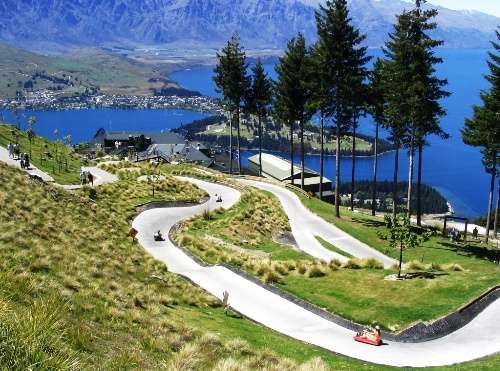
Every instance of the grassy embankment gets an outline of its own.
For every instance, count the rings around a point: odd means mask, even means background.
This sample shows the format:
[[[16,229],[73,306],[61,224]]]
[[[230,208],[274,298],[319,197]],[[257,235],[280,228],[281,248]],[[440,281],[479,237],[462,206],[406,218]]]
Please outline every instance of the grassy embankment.
[[[0,369],[95,369],[97,364],[102,369],[153,369],[186,370],[205,369],[228,370],[323,370],[326,366],[316,359],[299,367],[295,364],[320,356],[328,369],[384,370],[388,368],[364,363],[338,356],[280,335],[246,320],[224,315],[218,301],[169,272],[145,253],[142,248],[125,237],[129,227],[127,220],[133,213],[135,202],[151,199],[150,188],[140,186],[125,176],[119,183],[98,188],[95,202],[87,198],[87,190],[72,194],[51,186],[29,181],[23,173],[0,164],[0,202],[3,206],[0,210],[0,266],[1,270],[0,305]],[[172,200],[196,201],[205,195],[193,186],[166,177],[167,186],[154,197]],[[500,357],[492,357],[484,360],[441,370],[494,370],[500,365]],[[187,167],[168,167],[170,173],[193,174],[198,173]]]
[[[268,194],[255,190],[249,190],[238,205],[226,212],[216,210],[186,222],[178,233],[176,239],[184,246],[210,263],[227,263],[239,267],[304,299],[341,316],[365,324],[377,323],[390,330],[399,330],[418,320],[430,321],[455,310],[499,282],[499,268],[493,261],[493,251],[477,245],[457,247],[441,237],[434,237],[423,246],[406,252],[404,261],[411,262],[408,270],[415,271],[425,269],[437,272],[437,277],[433,279],[418,279],[401,282],[384,281],[384,277],[396,271],[392,269],[384,270],[375,261],[361,261],[354,259],[343,266],[335,262],[328,264],[314,260],[290,247],[273,242],[273,237],[288,228],[278,201]],[[339,220],[332,218],[332,206],[318,200],[303,198],[303,202],[314,211],[354,236],[390,256],[397,257],[397,252],[377,235],[378,231],[387,232],[382,220],[355,213],[344,212],[344,217]],[[337,253],[342,251],[325,241],[319,241]]]
[[[78,156],[74,154],[74,152],[61,142],[50,141],[37,135],[33,140],[32,145],[32,156],[30,160],[36,167],[52,176],[57,183],[64,184],[79,184],[79,174],[81,166],[83,166],[83,160]],[[0,123],[0,146],[6,148],[9,143],[16,142],[16,137],[19,142],[21,153],[29,153],[29,141],[27,133],[16,129],[12,126],[6,124]],[[50,153],[51,158],[47,158],[46,153]],[[34,129],[36,133],[36,123]]]

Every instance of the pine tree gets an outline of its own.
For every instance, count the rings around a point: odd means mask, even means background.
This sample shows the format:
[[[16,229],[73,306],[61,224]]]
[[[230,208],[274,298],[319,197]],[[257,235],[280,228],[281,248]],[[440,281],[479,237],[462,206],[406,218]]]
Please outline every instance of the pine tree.
[[[416,0],[415,7],[410,13],[412,23],[410,33],[412,48],[411,54],[413,62],[410,66],[412,71],[411,104],[412,109],[408,143],[410,156],[408,190],[407,195],[407,205],[408,217],[411,217],[411,206],[415,148],[418,147],[419,159],[417,189],[417,224],[421,225],[421,188],[423,153],[423,147],[426,141],[426,137],[431,134],[440,135],[443,139],[448,137],[441,128],[438,119],[446,114],[440,103],[441,99],[450,95],[443,87],[447,84],[446,80],[436,77],[435,65],[443,62],[441,58],[435,56],[433,49],[442,45],[442,41],[433,39],[427,34],[436,28],[436,24],[431,20],[438,15],[437,9],[422,10],[421,6],[426,0]]]
[[[276,67],[278,78],[275,88],[275,107],[276,111],[283,120],[284,117],[290,128],[291,156],[291,178],[292,184],[294,183],[293,156],[293,133],[294,123],[298,122],[299,126],[301,146],[301,187],[304,188],[305,153],[304,142],[304,127],[306,123],[310,118],[312,114],[310,107],[311,94],[310,85],[311,63],[308,49],[306,47],[304,37],[300,34],[288,43],[287,49]]]
[[[259,57],[256,64],[252,69],[252,83],[247,102],[250,112],[256,115],[258,119],[259,151],[259,175],[262,176],[262,154],[263,132],[263,120],[266,119],[272,99],[272,84],[265,71],[262,63]]]
[[[326,57],[323,49],[317,44],[312,48],[311,57],[312,72],[311,79],[311,88],[312,92],[311,107],[313,111],[319,112],[320,116],[320,173],[319,198],[323,200],[324,160],[324,143],[325,137],[324,133],[325,129],[325,117],[327,113],[329,91],[325,83],[328,79],[328,71]]]
[[[378,58],[375,62],[369,77],[369,111],[375,122],[375,127],[374,150],[373,154],[374,158],[373,169],[372,192],[372,215],[375,216],[377,207],[377,183],[378,161],[378,145],[380,126],[385,126],[385,115],[386,103],[383,84],[384,78],[384,63],[382,59]]]
[[[473,106],[474,110],[473,117],[465,120],[465,126],[462,132],[462,136],[464,143],[476,147],[480,147],[486,172],[491,175],[488,203],[488,209],[486,225],[486,241],[488,241],[492,217],[493,197],[495,185],[495,178],[499,172],[500,160],[500,43],[496,42],[492,42],[495,52],[489,52],[490,59],[488,62],[490,73],[486,78],[492,87],[487,91],[481,91],[482,106]],[[500,31],[496,31],[497,38],[500,42]]]
[[[407,135],[410,121],[411,111],[412,91],[411,93],[413,72],[411,68],[412,61],[412,49],[411,34],[412,18],[410,13],[405,11],[397,17],[397,22],[394,27],[394,31],[389,35],[390,39],[386,44],[383,51],[387,59],[384,63],[385,77],[384,87],[385,97],[387,104],[385,111],[385,128],[389,130],[390,134],[390,139],[393,143],[395,147],[392,200],[393,202],[393,219],[396,218],[398,206],[397,194],[397,190],[399,163],[399,154],[402,146]]]
[[[352,24],[346,0],[326,1],[325,5],[321,5],[316,13],[316,20],[319,38],[317,46],[324,56],[325,66],[325,86],[329,93],[326,109],[327,116],[331,117],[335,126],[336,144],[336,168],[335,191],[335,215],[340,218],[340,197],[339,193],[340,183],[340,146],[341,140],[352,124],[352,120],[359,108],[359,103],[355,96],[357,92],[355,88],[366,77],[367,71],[365,66],[370,58],[366,56],[366,47],[359,46],[365,38]]]
[[[240,134],[240,117],[245,98],[247,96],[250,82],[247,72],[247,65],[245,52],[241,46],[238,36],[234,35],[228,42],[226,46],[217,55],[217,64],[214,70],[214,81],[217,87],[217,91],[223,95],[223,104],[231,114],[230,121],[229,155],[230,157],[230,173],[232,173],[232,162],[233,156],[232,152],[233,122],[235,122],[237,127],[237,141],[238,163],[239,174],[242,170],[241,161]]]

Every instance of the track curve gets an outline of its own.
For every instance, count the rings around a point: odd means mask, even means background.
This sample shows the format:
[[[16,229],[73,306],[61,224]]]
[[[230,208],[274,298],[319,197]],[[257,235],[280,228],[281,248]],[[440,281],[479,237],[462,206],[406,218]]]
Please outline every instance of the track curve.
[[[155,209],[146,211],[137,216],[133,222],[133,227],[137,229],[139,243],[153,256],[166,264],[171,272],[181,274],[221,300],[224,289],[230,293],[229,303],[236,310],[251,319],[267,327],[294,338],[346,356],[369,362],[400,367],[408,366],[415,367],[442,366],[465,362],[500,352],[500,300],[494,302],[468,324],[454,333],[435,340],[421,343],[405,343],[387,342],[386,346],[374,347],[354,342],[352,338],[354,332],[324,319],[244,278],[230,270],[220,266],[205,267],[200,265],[170,241],[154,242],[153,233],[160,229],[166,234],[178,222],[201,213],[205,210],[219,207],[230,208],[239,200],[240,193],[234,189],[221,185],[198,180],[178,177],[184,181],[188,181],[207,191],[211,199],[203,205]],[[222,204],[216,202],[215,194],[222,195],[223,200]]]

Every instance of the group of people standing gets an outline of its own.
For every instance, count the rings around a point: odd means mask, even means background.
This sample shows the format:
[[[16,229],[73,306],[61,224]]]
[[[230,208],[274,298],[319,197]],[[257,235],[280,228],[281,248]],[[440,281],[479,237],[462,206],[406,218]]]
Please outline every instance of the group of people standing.
[[[91,184],[93,187],[94,183],[94,177],[90,171],[87,171],[81,170],[80,175],[80,181],[81,185]]]
[[[28,153],[20,153],[20,145],[17,143],[9,143],[7,147],[9,155],[9,158],[16,160],[20,160],[20,164],[21,168],[26,170],[30,168],[30,159]]]

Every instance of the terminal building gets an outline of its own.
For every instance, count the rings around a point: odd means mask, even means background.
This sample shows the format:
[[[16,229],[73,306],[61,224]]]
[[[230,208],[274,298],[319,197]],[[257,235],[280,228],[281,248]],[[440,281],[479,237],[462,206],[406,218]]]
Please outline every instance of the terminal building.
[[[271,179],[290,184],[292,183],[292,178],[294,184],[300,187],[301,183],[301,167],[294,165],[293,172],[293,178],[291,172],[291,165],[290,161],[277,156],[265,153],[262,153],[262,176]],[[304,190],[319,197],[320,179],[320,175],[316,172],[306,168],[304,174]],[[253,175],[259,175],[259,154],[256,154],[248,159],[248,170]],[[332,181],[323,176],[323,197],[326,199],[333,197],[332,186]]]

